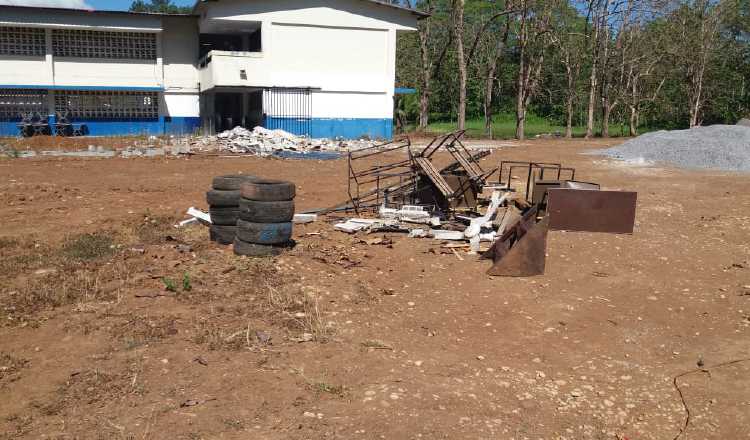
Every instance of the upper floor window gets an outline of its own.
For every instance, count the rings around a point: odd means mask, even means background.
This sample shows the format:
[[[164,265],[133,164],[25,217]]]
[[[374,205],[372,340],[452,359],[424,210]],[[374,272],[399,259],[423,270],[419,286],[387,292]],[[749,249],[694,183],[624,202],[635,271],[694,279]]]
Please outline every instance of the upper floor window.
[[[86,30],[52,30],[52,39],[53,55],[63,57],[90,58],[156,60],[156,35],[152,33],[92,31]]]
[[[46,53],[46,45],[45,30],[40,28],[8,27],[0,27],[0,55],[38,56],[44,56]]]

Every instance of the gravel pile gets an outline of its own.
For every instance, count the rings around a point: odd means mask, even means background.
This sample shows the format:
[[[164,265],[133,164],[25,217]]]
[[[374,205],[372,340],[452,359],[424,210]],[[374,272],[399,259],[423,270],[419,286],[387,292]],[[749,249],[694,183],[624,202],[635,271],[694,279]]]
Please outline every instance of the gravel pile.
[[[684,130],[651,132],[630,140],[618,146],[600,151],[607,156],[632,162],[668,162],[683,168],[700,168],[736,171],[750,171],[750,127],[735,125],[715,125]]]
[[[209,144],[217,143],[220,150],[236,153],[253,154],[261,156],[267,156],[283,152],[297,152],[301,153],[327,151],[334,152],[360,149],[370,147],[378,143],[367,139],[353,140],[312,139],[292,134],[280,129],[270,130],[260,127],[249,130],[238,126],[231,130],[226,131],[208,139],[204,139],[202,143]]]

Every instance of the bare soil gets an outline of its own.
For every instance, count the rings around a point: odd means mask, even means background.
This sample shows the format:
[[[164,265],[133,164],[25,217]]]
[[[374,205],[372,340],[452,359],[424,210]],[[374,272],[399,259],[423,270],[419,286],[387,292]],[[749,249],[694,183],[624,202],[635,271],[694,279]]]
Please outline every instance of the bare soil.
[[[209,242],[205,227],[172,228],[190,205],[205,208],[204,194],[214,175],[242,172],[292,180],[298,185],[297,210],[328,206],[346,199],[346,162],[204,157],[139,159],[1,159],[0,165],[0,438],[251,439],[674,439],[740,439],[750,432],[750,362],[741,361],[750,356],[750,177],[740,174],[626,166],[580,152],[615,142],[539,140],[498,149],[482,163],[490,168],[503,159],[542,160],[576,166],[578,179],[599,182],[606,188],[639,191],[636,232],[632,235],[550,232],[546,275],[532,278],[492,278],[484,274],[490,262],[441,252],[440,243],[390,234],[384,245],[367,245],[362,238],[335,232],[329,220],[295,227],[296,248],[275,259],[247,259]]]

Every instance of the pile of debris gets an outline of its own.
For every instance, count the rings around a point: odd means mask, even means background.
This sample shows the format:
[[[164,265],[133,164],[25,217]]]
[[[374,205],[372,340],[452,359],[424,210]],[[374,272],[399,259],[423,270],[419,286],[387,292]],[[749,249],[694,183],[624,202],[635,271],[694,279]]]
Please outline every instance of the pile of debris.
[[[302,136],[298,136],[280,129],[270,130],[259,126],[251,130],[239,126],[200,142],[205,145],[215,143],[221,151],[245,154],[252,154],[265,157],[286,151],[304,153],[322,151],[336,152],[343,151],[353,151],[371,147],[377,143],[369,139],[349,140],[313,139]]]
[[[345,233],[405,233],[414,238],[430,238],[449,243],[442,246],[462,259],[455,249],[464,249],[495,262],[487,274],[495,276],[527,276],[544,274],[547,230],[562,230],[619,233],[633,233],[637,193],[622,191],[602,191],[598,184],[575,180],[575,170],[556,163],[542,163],[521,161],[503,161],[498,168],[484,170],[478,161],[488,152],[470,153],[460,140],[464,133],[460,131],[436,138],[422,151],[412,150],[408,137],[383,146],[349,153],[349,200],[343,204],[313,212],[320,214],[355,211],[358,216],[336,224],[334,228]],[[432,157],[439,150],[446,150],[455,161],[440,169],[433,164]],[[488,179],[499,172],[498,182],[490,184]],[[392,159],[401,156],[389,153],[406,152],[405,158]],[[482,241],[492,243],[482,248]]]
[[[684,168],[693,169],[699,168],[735,171],[750,171],[750,127],[741,125],[713,125],[685,130],[659,131],[644,134],[615,147],[600,151],[603,155],[635,163],[650,163],[667,162]]]

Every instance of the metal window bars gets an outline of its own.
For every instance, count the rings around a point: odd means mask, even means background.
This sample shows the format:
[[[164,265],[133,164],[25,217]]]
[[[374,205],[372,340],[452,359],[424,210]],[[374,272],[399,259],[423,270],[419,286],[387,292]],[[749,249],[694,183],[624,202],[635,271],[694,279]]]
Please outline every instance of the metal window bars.
[[[0,89],[0,120],[8,121],[23,120],[23,115],[37,113],[46,113],[47,90],[23,89]]]
[[[46,42],[45,29],[39,28],[9,27],[0,26],[0,55],[29,56],[37,57],[46,55]]]
[[[53,55],[61,57],[118,59],[151,60],[156,60],[156,35],[152,33],[128,32],[117,32],[82,30],[60,30],[54,29],[52,33],[52,41]]]
[[[263,102],[264,124],[265,128],[272,129],[280,129],[296,135],[307,136],[311,136],[312,91],[310,88],[270,88],[263,91]]]
[[[158,118],[158,92],[108,91],[66,91],[55,93],[55,111],[60,114],[68,114],[75,119],[154,119]]]

